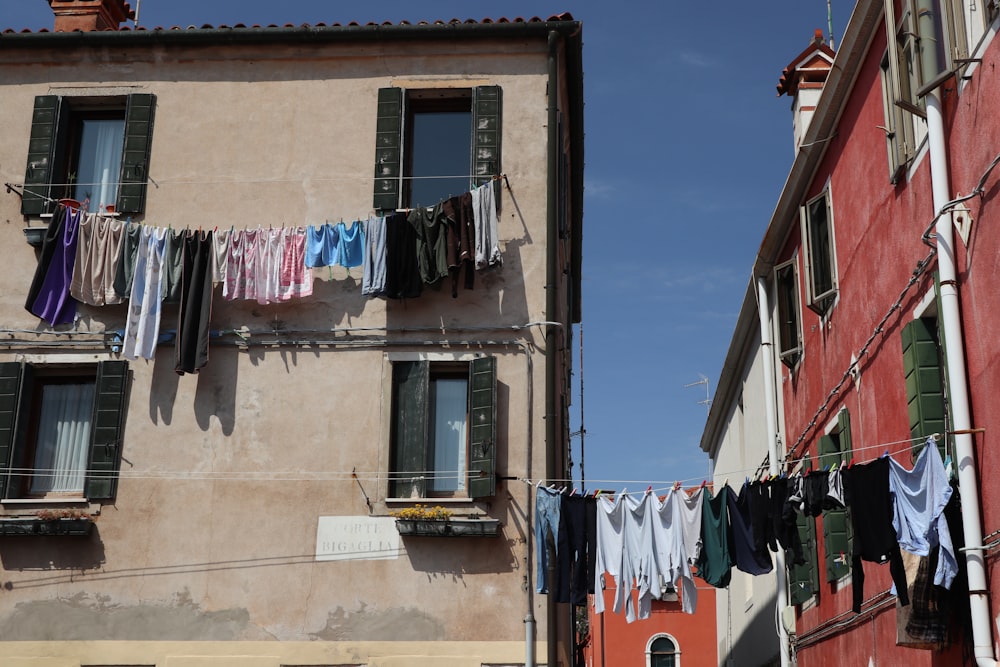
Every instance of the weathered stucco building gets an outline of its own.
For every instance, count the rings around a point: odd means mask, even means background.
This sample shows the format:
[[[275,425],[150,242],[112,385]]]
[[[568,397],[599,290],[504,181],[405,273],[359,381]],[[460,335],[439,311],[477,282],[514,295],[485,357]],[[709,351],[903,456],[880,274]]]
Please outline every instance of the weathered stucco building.
[[[119,29],[129,9],[119,1],[53,0],[55,32],[2,33],[0,171],[12,187],[0,197],[4,270],[0,276],[0,453],[4,494],[0,506],[0,664],[42,666],[116,665],[277,667],[281,665],[455,665],[570,664],[568,613],[533,593],[532,497],[526,479],[566,477],[572,324],[579,321],[583,151],[581,25],[567,14],[549,18],[416,24]],[[404,299],[362,295],[362,268],[315,268],[312,295],[272,303],[224,298],[221,284],[211,292],[209,360],[197,374],[174,372],[179,305],[163,303],[158,345],[151,360],[123,356],[130,303],[79,307],[69,323],[49,325],[24,307],[42,251],[29,243],[58,223],[57,200],[90,198],[90,208],[163,233],[287,229],[365,220],[459,196],[491,181],[498,196],[500,264],[476,271],[473,288],[451,288],[451,277]],[[400,524],[390,514],[418,504],[442,505],[452,513],[451,533],[476,532],[461,538],[406,534],[441,524]],[[44,426],[71,422],[48,411],[59,400],[76,405],[76,444],[47,440]],[[432,451],[436,420],[453,430],[449,452]],[[86,463],[55,463],[65,448],[83,453]],[[457,145],[458,162],[421,161]],[[87,168],[90,140],[109,152]],[[84,388],[75,398],[52,398],[65,386]]]
[[[765,585],[777,584],[778,608],[792,635],[779,637],[781,665],[997,665],[998,497],[990,476],[997,470],[995,398],[1000,382],[995,345],[998,241],[996,202],[1000,120],[996,107],[999,14],[996,2],[929,0],[857,1],[834,58],[820,38],[784,71],[777,90],[791,98],[795,122],[795,159],[755,259],[752,277],[719,388],[736,386],[760,358],[765,398],[772,401],[754,435],[767,448],[769,473],[843,476],[847,504],[825,503],[821,510],[795,516],[805,558]],[[918,464],[941,474],[914,474],[913,491],[938,503],[913,503],[926,512],[927,524],[911,532],[890,523],[914,516],[902,502],[887,508],[891,463],[908,472]],[[889,544],[882,560],[907,563],[894,569],[900,585],[892,589],[894,565],[879,565],[870,545],[882,538]],[[934,558],[944,561],[954,553],[953,571],[935,578]],[[720,406],[719,419],[708,427],[721,434],[726,410]],[[731,390],[714,405],[733,405]],[[904,605],[902,583],[914,592]],[[897,481],[892,493],[901,499],[904,486]]]

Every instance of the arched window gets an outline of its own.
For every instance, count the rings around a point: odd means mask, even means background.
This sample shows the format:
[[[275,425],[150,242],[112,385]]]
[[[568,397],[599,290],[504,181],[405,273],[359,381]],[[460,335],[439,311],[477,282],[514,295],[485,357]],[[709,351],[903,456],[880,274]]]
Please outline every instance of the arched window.
[[[680,649],[675,639],[669,635],[665,634],[658,634],[651,638],[647,646],[646,652],[647,656],[647,667],[680,667]]]

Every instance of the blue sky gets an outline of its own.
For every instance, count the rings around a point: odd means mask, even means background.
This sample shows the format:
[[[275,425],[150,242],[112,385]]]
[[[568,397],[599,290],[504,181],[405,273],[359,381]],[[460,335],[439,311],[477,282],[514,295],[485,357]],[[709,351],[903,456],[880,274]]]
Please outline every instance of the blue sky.
[[[706,477],[709,459],[698,447],[707,416],[705,385],[684,386],[706,376],[713,394],[757,250],[793,159],[790,100],[776,97],[775,87],[784,66],[807,46],[816,28],[827,32],[827,0],[791,0],[696,2],[568,0],[546,3],[515,0],[499,3],[450,0],[356,2],[248,0],[141,0],[139,20],[145,26],[389,21],[546,16],[567,11],[584,24],[585,117],[586,121],[583,296],[585,467],[588,488],[635,489]],[[0,28],[52,28],[52,15],[46,0],[0,0]],[[838,40],[853,8],[851,1],[832,0],[834,38]],[[580,430],[580,399],[575,389],[571,411],[574,431]],[[579,480],[580,440],[573,438],[574,477]],[[580,374],[578,335],[573,350],[577,379]]]

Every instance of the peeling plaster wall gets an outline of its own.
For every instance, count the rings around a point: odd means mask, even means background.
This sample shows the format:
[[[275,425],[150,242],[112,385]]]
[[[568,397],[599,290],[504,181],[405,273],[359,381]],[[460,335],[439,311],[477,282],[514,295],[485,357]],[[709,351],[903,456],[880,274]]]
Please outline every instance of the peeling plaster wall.
[[[210,364],[198,375],[176,376],[171,346],[161,346],[153,363],[134,362],[121,479],[115,503],[101,508],[91,538],[0,539],[0,638],[22,642],[16,650],[0,645],[0,661],[9,664],[34,642],[284,642],[397,642],[487,643],[498,664],[523,658],[524,616],[530,606],[536,618],[545,619],[545,597],[528,594],[528,488],[519,482],[500,483],[491,502],[453,506],[460,513],[476,509],[502,521],[501,537],[466,539],[404,538],[396,559],[316,562],[316,529],[319,516],[386,516],[393,506],[385,502],[388,450],[387,381],[390,371],[384,348],[337,348],[317,344],[280,348],[212,346]],[[34,96],[44,94],[155,93],[156,113],[144,224],[218,228],[310,224],[367,217],[371,209],[377,89],[401,81],[428,86],[469,80],[503,87],[503,164],[514,192],[503,191],[500,233],[505,266],[476,276],[476,288],[453,299],[446,288],[403,303],[361,297],[361,269],[317,270],[314,297],[280,305],[224,301],[216,288],[212,329],[280,329],[482,327],[494,324],[505,330],[452,336],[466,340],[518,340],[520,345],[451,345],[449,351],[498,355],[498,473],[523,476],[544,474],[544,329],[512,330],[510,326],[545,320],[547,83],[544,42],[507,44],[312,45],[300,47],[78,49],[71,53],[8,48],[0,68],[0,92],[8,118],[0,129],[0,169],[7,180],[22,181]],[[17,197],[0,197],[0,251],[7,269],[0,273],[0,320],[10,329],[35,329],[39,324],[22,306],[38,256],[24,241]],[[79,332],[99,332],[124,326],[125,306],[80,309]],[[357,652],[369,664],[404,664],[371,658],[379,651]],[[17,359],[18,351],[0,348],[0,361]],[[163,315],[166,328],[177,310],[168,304]],[[402,339],[402,335],[374,332],[373,339]],[[539,650],[544,650],[545,623],[539,623]]]

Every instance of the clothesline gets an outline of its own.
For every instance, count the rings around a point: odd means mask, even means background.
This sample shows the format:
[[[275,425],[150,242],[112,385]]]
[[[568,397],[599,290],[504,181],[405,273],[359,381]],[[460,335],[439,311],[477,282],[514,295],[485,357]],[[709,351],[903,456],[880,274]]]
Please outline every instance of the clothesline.
[[[311,177],[259,179],[195,180],[158,180],[148,179],[157,187],[164,185],[222,185],[276,183],[327,182],[343,180],[361,180],[372,181],[376,179],[381,180],[433,180],[467,178],[471,179],[488,178],[507,181],[507,173],[490,175],[478,174],[425,176],[395,176],[391,177],[354,174],[338,174],[327,177]],[[28,185],[19,183],[5,182],[7,189],[20,188],[35,194],[28,188],[68,187],[87,186],[120,185],[126,182],[108,181],[107,182],[35,183]],[[40,193],[34,196],[49,199]]]
[[[655,493],[665,492],[678,486],[689,488],[703,482],[709,487],[713,487],[713,481],[699,476],[671,481],[642,479],[587,479],[588,484],[614,484],[619,485],[652,484],[651,491]],[[853,448],[848,453],[853,454],[859,452],[889,448],[896,445],[928,440],[928,436],[919,436],[912,438]],[[571,478],[547,478],[543,480],[533,480],[518,476],[516,479],[529,485],[536,485],[543,483],[562,487],[567,491],[572,491],[575,480]],[[713,476],[717,481],[720,477],[727,482],[730,477],[737,479],[741,476],[748,476],[748,473],[758,473],[766,469],[766,463],[757,466],[720,472],[716,472]],[[786,468],[813,459],[818,459],[825,455],[817,454],[783,461],[781,465]],[[615,492],[631,496],[643,495],[648,491],[631,492]],[[954,435],[955,431],[948,431],[943,435]],[[933,434],[935,441],[942,434]],[[611,490],[602,490],[602,493],[611,493]],[[889,452],[890,456],[901,452]],[[981,428],[972,430],[980,432]]]

